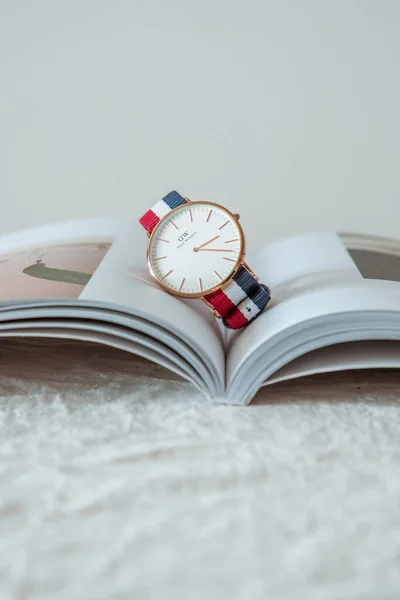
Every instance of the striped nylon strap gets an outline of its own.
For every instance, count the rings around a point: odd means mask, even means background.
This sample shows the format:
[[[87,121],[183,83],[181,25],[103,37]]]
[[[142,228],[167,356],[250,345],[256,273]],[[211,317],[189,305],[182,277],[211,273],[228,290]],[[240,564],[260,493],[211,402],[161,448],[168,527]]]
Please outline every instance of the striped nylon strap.
[[[151,233],[156,226],[165,215],[173,209],[188,202],[176,191],[172,191],[160,200],[138,220],[144,228],[150,233]]]
[[[222,318],[225,326],[235,330],[242,328],[246,325],[264,310],[271,298],[270,291],[266,285],[260,284],[244,265],[242,265],[229,283],[224,288],[205,296],[206,301],[211,305]]]
[[[205,296],[205,300],[211,305],[222,319],[225,326],[235,330],[242,328],[264,310],[271,298],[269,288],[265,285],[259,283],[246,267],[242,265],[232,279],[224,288]],[[176,191],[172,191],[159,201],[138,220],[142,226],[150,233],[168,212],[188,201]]]

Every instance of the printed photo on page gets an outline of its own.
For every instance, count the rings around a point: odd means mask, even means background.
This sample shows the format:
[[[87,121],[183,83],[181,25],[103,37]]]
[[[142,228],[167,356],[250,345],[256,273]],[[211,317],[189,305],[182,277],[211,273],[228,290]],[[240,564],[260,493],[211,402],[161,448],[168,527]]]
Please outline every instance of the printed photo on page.
[[[89,243],[68,242],[60,244],[45,246],[37,246],[21,251],[12,252],[0,255],[0,279],[1,283],[0,296],[0,301],[9,301],[29,298],[34,299],[52,297],[78,298],[106,254],[111,245],[109,241],[100,239]]]

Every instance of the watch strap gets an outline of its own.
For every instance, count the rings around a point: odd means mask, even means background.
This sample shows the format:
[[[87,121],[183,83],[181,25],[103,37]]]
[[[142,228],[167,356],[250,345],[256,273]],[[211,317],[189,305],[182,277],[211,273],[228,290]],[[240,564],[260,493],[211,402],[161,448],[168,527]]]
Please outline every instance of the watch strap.
[[[243,264],[227,285],[217,291],[205,296],[206,301],[211,305],[219,316],[222,317],[224,325],[235,330],[244,327],[264,310],[271,298],[270,291],[266,285],[259,283],[253,274]]]
[[[175,208],[183,204],[187,204],[187,200],[176,191],[172,191],[160,200],[139,219],[139,222],[150,234],[156,226],[165,215]]]

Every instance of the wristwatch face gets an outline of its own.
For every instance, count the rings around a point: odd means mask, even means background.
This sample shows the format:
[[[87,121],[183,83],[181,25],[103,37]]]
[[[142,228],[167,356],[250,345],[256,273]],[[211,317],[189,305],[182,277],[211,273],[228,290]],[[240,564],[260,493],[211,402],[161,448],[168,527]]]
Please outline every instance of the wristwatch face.
[[[160,284],[170,292],[177,295],[189,297],[199,297],[212,292],[232,277],[243,259],[244,253],[244,239],[242,230],[235,216],[220,205],[207,202],[190,202],[173,210],[162,219],[153,231],[149,241],[148,252],[148,260],[150,271]]]

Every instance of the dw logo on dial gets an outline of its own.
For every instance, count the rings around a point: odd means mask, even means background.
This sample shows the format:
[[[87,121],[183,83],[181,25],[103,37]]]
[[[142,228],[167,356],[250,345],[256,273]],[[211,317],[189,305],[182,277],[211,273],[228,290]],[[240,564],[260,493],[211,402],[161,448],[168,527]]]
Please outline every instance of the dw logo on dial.
[[[188,236],[189,234],[187,230],[186,230],[178,237],[178,241],[181,242],[185,241],[185,240]]]

